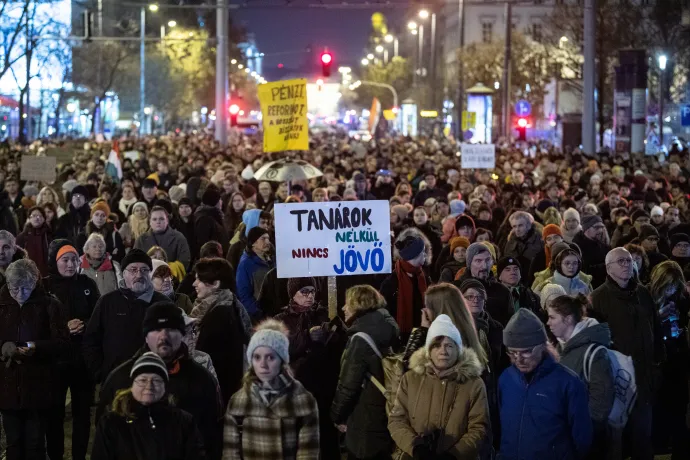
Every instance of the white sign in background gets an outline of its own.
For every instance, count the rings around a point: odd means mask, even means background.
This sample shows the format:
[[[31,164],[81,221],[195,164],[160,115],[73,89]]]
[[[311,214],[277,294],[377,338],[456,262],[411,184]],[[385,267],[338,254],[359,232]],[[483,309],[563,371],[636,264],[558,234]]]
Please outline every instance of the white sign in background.
[[[495,144],[473,144],[461,143],[461,169],[495,169]]]
[[[360,274],[371,274],[390,273],[392,264],[391,258],[390,213],[388,201],[383,200],[367,201],[277,204],[274,209],[276,234],[276,261],[278,278],[287,278],[317,276],[342,276]]]

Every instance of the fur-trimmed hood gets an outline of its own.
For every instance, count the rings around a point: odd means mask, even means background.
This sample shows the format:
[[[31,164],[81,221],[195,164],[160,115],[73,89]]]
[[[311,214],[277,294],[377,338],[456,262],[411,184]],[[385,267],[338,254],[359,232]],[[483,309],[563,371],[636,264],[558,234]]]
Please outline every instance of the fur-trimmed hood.
[[[419,229],[415,227],[408,227],[400,232],[397,237],[395,241],[400,241],[404,240],[407,236],[419,237],[424,241],[425,247],[425,252],[426,256],[425,265],[430,266],[433,261],[433,257],[432,246],[430,241],[426,235]],[[400,257],[399,251],[394,245],[393,250],[393,260],[396,261],[401,258]]]
[[[464,347],[459,351],[458,361],[453,367],[446,378],[451,379],[459,383],[465,383],[471,379],[480,377],[484,369],[475,351],[470,348]],[[416,374],[422,375],[430,371],[431,360],[427,348],[423,347],[415,352],[410,359],[410,370]]]

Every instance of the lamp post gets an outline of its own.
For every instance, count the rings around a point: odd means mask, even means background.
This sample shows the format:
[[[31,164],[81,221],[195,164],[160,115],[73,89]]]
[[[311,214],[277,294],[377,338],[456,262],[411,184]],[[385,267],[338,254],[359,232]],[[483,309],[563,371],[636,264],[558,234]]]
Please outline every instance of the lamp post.
[[[216,95],[215,101],[216,109],[215,132],[215,137],[222,147],[227,146],[228,140],[227,132],[228,128],[228,114],[225,106],[228,99],[229,88],[227,72],[228,66],[228,30],[229,12],[227,0],[217,0],[218,11],[217,12],[217,36],[216,59]]]
[[[667,56],[663,54],[658,57],[658,63],[660,71],[659,76],[659,139],[660,147],[663,148],[664,144],[664,135],[663,131],[664,121],[664,76],[667,63]]]
[[[139,130],[140,134],[145,134],[146,129],[144,120],[146,119],[145,112],[146,99],[145,92],[145,38],[146,6],[142,6],[140,10],[140,106],[139,111],[140,121]],[[152,4],[147,7],[152,12],[157,12],[159,8],[157,4]]]
[[[390,34],[388,34],[384,37],[384,41],[387,43],[393,43],[393,55],[394,57],[398,57],[399,49],[399,43],[398,38]]]

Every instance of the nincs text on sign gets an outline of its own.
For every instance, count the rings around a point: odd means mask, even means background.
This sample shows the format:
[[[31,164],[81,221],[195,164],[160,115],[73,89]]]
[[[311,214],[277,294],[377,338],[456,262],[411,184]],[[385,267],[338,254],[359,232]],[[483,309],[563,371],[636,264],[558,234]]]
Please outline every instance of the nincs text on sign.
[[[495,169],[495,144],[471,144],[463,143],[461,146],[461,165],[462,169]]]
[[[259,85],[258,92],[263,118],[264,142],[264,152],[275,152],[291,150],[309,150],[309,143],[307,109],[306,79],[294,79],[281,81]]]
[[[316,276],[342,276],[360,274],[373,274],[390,273],[392,264],[391,257],[390,219],[389,203],[383,199],[369,201],[277,204],[275,208],[276,242],[276,261],[278,278],[286,278]]]

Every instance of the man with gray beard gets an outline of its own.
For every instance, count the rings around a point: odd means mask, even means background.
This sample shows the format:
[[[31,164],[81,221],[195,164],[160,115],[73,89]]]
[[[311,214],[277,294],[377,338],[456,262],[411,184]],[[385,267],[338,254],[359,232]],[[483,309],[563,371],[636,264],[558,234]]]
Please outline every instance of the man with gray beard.
[[[82,346],[86,363],[96,382],[102,382],[114,368],[130,358],[144,343],[142,325],[148,307],[154,303],[169,300],[164,295],[154,291],[150,277],[152,266],[151,258],[141,250],[133,249],[124,258],[121,264],[123,279],[118,289],[101,297],[96,305],[85,332]]]

